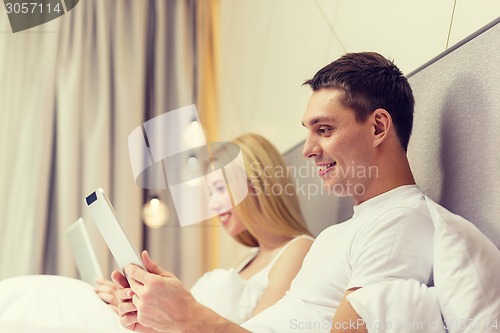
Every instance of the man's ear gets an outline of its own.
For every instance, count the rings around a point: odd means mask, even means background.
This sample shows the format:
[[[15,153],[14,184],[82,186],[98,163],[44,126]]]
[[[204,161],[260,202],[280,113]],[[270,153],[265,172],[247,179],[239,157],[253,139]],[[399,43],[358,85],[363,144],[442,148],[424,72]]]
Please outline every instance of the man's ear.
[[[392,126],[392,118],[388,111],[381,108],[377,108],[371,115],[371,120],[373,128],[373,136],[374,142],[373,140],[374,148],[378,146],[386,139],[389,132]]]

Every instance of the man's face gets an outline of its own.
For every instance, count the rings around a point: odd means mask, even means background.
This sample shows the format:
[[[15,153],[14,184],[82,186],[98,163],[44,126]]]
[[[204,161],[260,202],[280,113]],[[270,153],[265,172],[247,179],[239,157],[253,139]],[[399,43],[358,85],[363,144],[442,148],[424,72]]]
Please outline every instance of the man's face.
[[[303,120],[303,124],[308,130],[303,153],[305,157],[314,159],[316,164],[319,168],[318,174],[323,179],[324,185],[328,187],[329,191],[340,196],[352,196],[357,202],[356,198],[361,198],[366,191],[371,179],[376,175],[376,167],[369,162],[373,160],[374,149],[373,140],[373,128],[368,121],[357,123],[354,111],[344,107],[340,101],[343,92],[339,90],[330,88],[324,88],[314,92],[311,96]]]

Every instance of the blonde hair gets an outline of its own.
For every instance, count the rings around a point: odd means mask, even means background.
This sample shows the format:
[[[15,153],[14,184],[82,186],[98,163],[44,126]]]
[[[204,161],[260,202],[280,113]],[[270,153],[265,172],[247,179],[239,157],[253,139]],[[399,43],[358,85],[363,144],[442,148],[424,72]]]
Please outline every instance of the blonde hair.
[[[232,142],[239,146],[241,150],[249,183],[249,192],[247,197],[233,209],[247,229],[235,237],[237,241],[246,246],[255,247],[259,245],[255,235],[256,229],[265,231],[272,235],[293,238],[300,235],[312,235],[307,227],[300,208],[295,186],[288,174],[288,168],[282,156],[275,147],[266,139],[258,134],[248,133],[235,138]]]

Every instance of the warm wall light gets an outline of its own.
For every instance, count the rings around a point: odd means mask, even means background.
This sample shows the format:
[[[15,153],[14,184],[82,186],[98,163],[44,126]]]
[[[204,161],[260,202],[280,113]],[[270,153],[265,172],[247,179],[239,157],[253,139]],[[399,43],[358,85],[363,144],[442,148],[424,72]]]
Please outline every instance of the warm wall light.
[[[143,205],[142,216],[143,220],[146,225],[151,228],[158,228],[166,224],[168,220],[169,213],[169,209],[167,205],[166,205],[156,197],[153,197],[152,199],[145,203],[144,207]]]

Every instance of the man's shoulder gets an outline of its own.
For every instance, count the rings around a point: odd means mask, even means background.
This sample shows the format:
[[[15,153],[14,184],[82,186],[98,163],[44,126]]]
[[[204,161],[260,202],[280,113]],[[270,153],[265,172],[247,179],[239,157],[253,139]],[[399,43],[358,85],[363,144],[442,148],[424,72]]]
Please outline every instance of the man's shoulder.
[[[378,201],[377,205],[373,206],[368,210],[365,209],[362,213],[353,215],[353,217],[346,221],[332,225],[326,228],[318,235],[317,239],[330,238],[335,235],[342,234],[344,238],[354,237],[359,234],[372,231],[377,232],[395,227],[399,228],[403,225],[409,225],[411,229],[416,228],[423,227],[425,231],[430,231],[432,225],[432,221],[426,200],[426,196],[416,186],[406,189],[406,193],[400,196],[395,196]]]
[[[431,247],[434,233],[434,226],[428,209],[424,209],[412,207],[396,207],[378,216],[375,220],[362,224],[354,237],[355,242],[360,242],[364,244],[371,244],[376,243],[381,244],[385,244],[384,246],[395,248],[399,247],[402,249],[415,245],[417,248],[423,244],[427,244]],[[420,240],[412,245],[408,243],[409,239]]]
[[[414,192],[410,195],[402,196],[386,202],[377,209],[371,215],[371,220],[383,220],[399,218],[422,219],[420,218],[430,219],[430,215],[427,203],[425,199],[426,196],[419,190]]]
[[[425,199],[425,195],[421,193],[418,195],[407,197],[401,200],[396,200],[387,205],[382,209],[374,211],[372,215],[368,215],[363,216],[361,221],[356,221],[359,226],[357,233],[358,236],[362,234],[377,235],[380,233],[386,233],[390,232],[398,234],[403,233],[405,234],[409,232],[418,234],[427,235],[431,237],[433,233],[433,224],[429,209]]]

